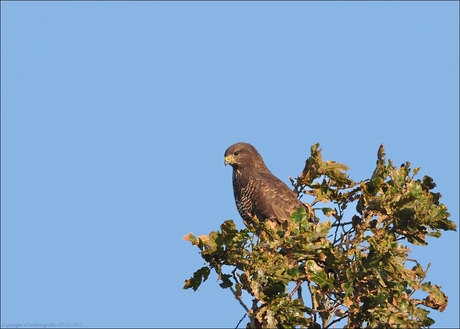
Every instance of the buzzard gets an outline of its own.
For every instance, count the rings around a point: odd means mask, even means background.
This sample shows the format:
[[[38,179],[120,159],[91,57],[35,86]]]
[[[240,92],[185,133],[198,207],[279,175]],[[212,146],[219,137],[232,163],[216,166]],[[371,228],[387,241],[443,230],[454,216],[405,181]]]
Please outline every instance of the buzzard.
[[[272,227],[276,228],[286,223],[290,219],[290,215],[303,205],[294,192],[284,183],[272,174],[265,164],[261,156],[258,152],[251,144],[240,142],[230,146],[225,152],[225,165],[230,164],[233,168],[233,174],[232,176],[234,196],[237,208],[246,226],[252,226],[254,216],[261,222],[268,220]]]

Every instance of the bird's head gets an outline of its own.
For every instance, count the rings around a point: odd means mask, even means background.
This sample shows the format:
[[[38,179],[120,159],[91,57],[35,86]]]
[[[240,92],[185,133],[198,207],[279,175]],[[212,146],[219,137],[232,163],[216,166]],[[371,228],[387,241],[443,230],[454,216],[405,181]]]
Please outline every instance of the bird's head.
[[[264,163],[262,158],[256,149],[250,144],[242,142],[240,142],[230,146],[224,153],[225,158],[224,165],[230,165],[234,168],[243,169],[251,167],[250,168],[262,171],[268,170]]]

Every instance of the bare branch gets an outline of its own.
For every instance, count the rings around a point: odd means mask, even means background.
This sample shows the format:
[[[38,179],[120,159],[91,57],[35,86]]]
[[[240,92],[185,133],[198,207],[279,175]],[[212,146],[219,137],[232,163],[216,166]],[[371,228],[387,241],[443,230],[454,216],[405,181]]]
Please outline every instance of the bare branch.
[[[348,317],[348,311],[346,311],[344,315],[334,320],[328,324],[325,328],[326,329],[330,327],[335,323],[336,323],[347,317]]]
[[[302,286],[300,285],[297,292],[298,292],[298,298],[300,301],[303,306],[304,304],[302,293]]]
[[[296,286],[293,290],[288,296],[289,298],[293,298],[292,297],[297,290],[300,289],[301,289],[301,287],[302,281],[300,280],[298,281],[297,282]]]
[[[240,324],[247,315],[247,313],[244,314],[244,315],[240,320],[236,326],[235,329],[237,329]]]
[[[237,300],[238,300],[240,304],[246,311],[247,312],[249,313],[249,309],[238,296],[236,291],[233,287],[229,287],[232,292]]]

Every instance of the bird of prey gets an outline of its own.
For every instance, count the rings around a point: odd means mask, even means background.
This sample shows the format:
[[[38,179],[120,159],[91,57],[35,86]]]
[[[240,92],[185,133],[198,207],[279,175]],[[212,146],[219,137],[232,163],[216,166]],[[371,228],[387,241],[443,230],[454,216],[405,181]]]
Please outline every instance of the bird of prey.
[[[261,222],[269,221],[270,226],[274,228],[282,227],[290,220],[290,215],[303,205],[294,192],[284,183],[272,174],[265,164],[261,156],[258,152],[251,144],[240,142],[230,146],[225,152],[225,165],[230,164],[233,168],[233,174],[232,176],[234,196],[237,208],[246,226],[252,226],[254,216]]]

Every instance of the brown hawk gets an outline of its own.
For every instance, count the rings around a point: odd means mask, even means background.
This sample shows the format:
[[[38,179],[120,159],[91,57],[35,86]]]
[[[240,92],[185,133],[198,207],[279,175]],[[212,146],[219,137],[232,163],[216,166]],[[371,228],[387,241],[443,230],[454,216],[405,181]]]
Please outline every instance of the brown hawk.
[[[240,142],[232,145],[225,151],[225,165],[230,164],[233,168],[233,173],[232,178],[234,195],[237,208],[246,226],[252,226],[253,217],[257,217],[259,221],[263,222],[269,220],[272,227],[277,227],[282,226],[290,219],[290,215],[303,205],[294,192],[284,183],[272,174],[265,164],[261,156],[253,146],[247,143]]]

